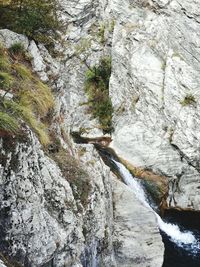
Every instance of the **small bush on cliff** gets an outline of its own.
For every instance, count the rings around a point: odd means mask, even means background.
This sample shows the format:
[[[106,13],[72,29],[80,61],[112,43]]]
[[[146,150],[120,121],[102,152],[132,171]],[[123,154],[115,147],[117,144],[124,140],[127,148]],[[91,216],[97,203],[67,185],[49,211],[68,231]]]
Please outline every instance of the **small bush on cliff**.
[[[88,98],[88,103],[90,110],[94,117],[94,118],[98,118],[102,128],[105,133],[110,133],[112,130],[112,117],[113,109],[111,100],[109,96],[109,81],[111,73],[111,61],[110,57],[106,57],[101,59],[99,65],[91,68],[87,71],[86,75],[85,90],[87,94]]]
[[[60,27],[56,14],[56,8],[57,4],[56,0],[9,0],[11,1],[2,0],[0,3],[0,28],[7,28],[13,31],[24,34],[29,37],[37,41],[47,44],[51,43],[51,36],[56,38],[56,32]]]
[[[195,105],[196,104],[196,100],[194,96],[191,94],[187,94],[183,100],[182,99],[181,103],[182,106]]]
[[[14,55],[22,55],[26,52],[25,51],[23,44],[19,42],[17,42],[12,45],[11,46],[9,49],[9,52]]]

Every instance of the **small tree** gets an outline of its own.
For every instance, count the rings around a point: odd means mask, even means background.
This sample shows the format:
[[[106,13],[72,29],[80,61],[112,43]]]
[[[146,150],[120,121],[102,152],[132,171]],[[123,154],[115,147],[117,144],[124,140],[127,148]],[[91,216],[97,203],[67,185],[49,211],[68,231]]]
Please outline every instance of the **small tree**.
[[[14,31],[24,34],[33,39],[37,41],[43,42],[45,44],[49,44],[52,42],[51,37],[55,38],[57,31],[60,27],[56,14],[57,4],[56,0],[13,0],[7,1],[3,0],[5,1],[0,1],[0,18],[1,16],[0,24],[0,28],[7,28]]]

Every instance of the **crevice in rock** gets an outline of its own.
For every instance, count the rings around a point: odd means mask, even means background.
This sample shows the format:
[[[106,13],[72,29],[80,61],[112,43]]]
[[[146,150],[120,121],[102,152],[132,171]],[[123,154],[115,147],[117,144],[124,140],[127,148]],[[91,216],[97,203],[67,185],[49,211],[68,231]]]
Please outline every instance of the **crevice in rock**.
[[[102,146],[102,147],[106,147],[110,144],[112,140],[110,136],[104,136],[92,138],[88,137],[83,137],[80,132],[71,132],[71,135],[75,143],[80,144],[98,144]]]
[[[199,173],[200,173],[200,167],[197,166],[193,163],[191,161],[187,155],[185,155],[183,151],[175,144],[171,142],[172,143],[170,143],[173,148],[179,153],[181,160],[185,159],[184,160],[188,163],[187,164],[192,167]]]
[[[177,203],[174,195],[176,195],[174,194],[181,191],[179,185],[179,183],[181,179],[185,172],[186,171],[182,171],[181,174],[176,174],[174,178],[173,177],[169,183],[169,188],[171,188],[171,195],[169,197],[169,207],[170,209],[172,205],[172,201],[176,207],[176,205]]]

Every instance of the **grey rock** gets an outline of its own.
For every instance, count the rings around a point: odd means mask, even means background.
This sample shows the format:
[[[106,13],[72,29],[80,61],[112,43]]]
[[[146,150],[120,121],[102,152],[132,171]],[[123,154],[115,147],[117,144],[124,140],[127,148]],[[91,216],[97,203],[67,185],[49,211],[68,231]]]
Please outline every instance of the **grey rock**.
[[[28,38],[21,34],[18,34],[7,29],[2,29],[4,30],[0,30],[0,42],[5,45],[5,47],[9,48],[10,47],[14,44],[17,43],[22,43],[24,45],[25,49],[27,49],[29,44],[29,42]]]
[[[114,31],[112,52],[113,68],[110,84],[110,94],[114,107],[114,123],[115,129],[112,147],[122,156],[136,166],[150,168],[156,172],[166,175],[170,181],[176,179],[177,183],[170,182],[170,191],[175,201],[169,201],[170,205],[184,208],[191,207],[198,209],[200,204],[198,196],[199,192],[199,135],[198,131],[199,119],[199,87],[200,83],[199,76],[200,67],[199,60],[199,44],[200,40],[199,23],[199,1],[150,1],[132,2],[130,7],[127,0],[121,9],[119,0],[113,3],[114,12],[119,15]],[[192,95],[193,102],[185,104],[183,100]]]
[[[151,211],[144,207],[136,198],[133,191],[127,186],[122,183],[115,178],[112,182],[113,182],[113,192],[114,214],[114,246],[117,264],[117,266],[128,267],[132,267],[147,266],[149,267],[162,266],[163,260],[163,253],[164,249],[161,237],[159,234],[159,230],[156,226],[156,219],[153,215]]]
[[[40,77],[42,81],[48,81],[48,77],[46,73],[46,66],[43,61],[43,59],[37,46],[34,41],[31,41],[29,47],[28,46],[28,51],[30,54],[32,58],[32,65],[33,69]]]

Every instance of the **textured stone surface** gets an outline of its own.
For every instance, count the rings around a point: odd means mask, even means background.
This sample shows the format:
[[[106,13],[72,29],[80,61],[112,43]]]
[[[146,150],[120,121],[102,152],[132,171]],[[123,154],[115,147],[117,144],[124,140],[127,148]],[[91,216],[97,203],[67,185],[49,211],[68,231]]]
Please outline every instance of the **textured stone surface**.
[[[199,27],[199,11],[200,3],[196,1],[188,1],[142,1],[123,4],[123,9],[119,9],[120,1],[113,1],[112,5],[115,13],[119,14],[114,32],[112,53],[113,63],[113,68],[110,86],[110,93],[115,110],[114,117],[115,131],[113,137],[114,141],[112,145],[121,156],[138,166],[150,168],[157,172],[168,176],[170,181],[170,192],[169,203],[173,206],[200,208],[199,187],[200,180],[199,167],[200,148],[199,143],[199,131],[200,109],[199,102],[200,98],[199,89],[200,82],[199,75],[200,68],[199,55],[200,32]],[[184,105],[184,100],[187,95],[192,95],[196,102]]]
[[[78,223],[75,213],[67,207],[69,202],[75,209],[75,203],[71,188],[54,162],[47,158],[41,150],[38,142],[32,135],[30,138],[31,144],[17,144],[16,147],[8,148],[7,140],[1,141],[1,152],[6,159],[1,166],[1,252],[26,266],[40,266],[46,262],[53,261],[54,252],[58,250],[58,254],[62,254],[63,247],[67,245],[73,234],[79,237],[76,246],[80,246],[80,243],[83,236],[77,227]],[[59,265],[59,259],[56,266],[63,266],[63,263]],[[67,255],[64,256],[67,263]],[[72,251],[73,243],[71,249]]]
[[[0,31],[0,42],[4,44],[7,48],[11,47],[14,43],[23,43],[23,44],[26,50],[28,48],[29,42],[28,38],[21,34],[17,34],[9,30],[5,29],[1,30]]]
[[[158,228],[156,226],[156,219],[150,210],[144,207],[136,198],[133,191],[128,187],[121,182],[113,178],[113,192],[114,214],[114,246],[116,258],[117,266],[128,267],[133,267],[147,266],[149,267],[162,266],[163,260],[163,250],[164,250],[161,238]]]
[[[74,145],[68,132],[75,130],[83,130],[90,136],[98,136],[102,134],[98,121],[92,118],[86,104],[87,98],[84,92],[84,83],[87,66],[82,61],[90,65],[96,64],[100,57],[112,53],[113,66],[110,84],[110,94],[115,109],[113,119],[115,128],[113,145],[117,153],[137,166],[147,167],[170,178],[169,204],[199,208],[199,135],[198,131],[199,117],[199,60],[199,3],[195,1],[169,1],[165,0],[153,1],[124,1],[114,0],[101,2],[89,0],[80,1],[64,0],[60,2],[60,18],[67,28],[60,43],[56,43],[56,56],[52,57],[45,47],[7,30],[0,31],[0,40],[8,47],[16,42],[22,42],[32,57],[33,70],[51,85],[56,95],[56,110],[54,127],[64,147],[68,149],[73,156],[77,158],[89,175],[92,187],[88,200],[88,206],[80,212],[78,209],[80,204],[75,198],[73,190],[55,162],[47,157],[42,150],[35,136],[31,132],[29,143],[19,143],[10,153],[4,149],[0,152],[8,156],[6,167],[1,165],[1,208],[2,232],[0,250],[25,266],[87,267],[122,266],[127,267],[138,266],[162,266],[163,248],[155,220],[154,215],[139,203],[130,190],[120,182],[114,181],[110,185],[110,173],[91,146]],[[193,94],[197,102],[195,105],[182,106],[181,102],[187,94]],[[105,25],[105,42],[101,42],[98,32],[101,25]],[[114,35],[110,29],[112,22],[115,22]],[[68,138],[64,138],[61,133],[63,129]],[[114,202],[112,202],[112,191],[114,195]],[[115,209],[113,218],[113,203]]]
[[[36,138],[29,132],[27,142],[19,143],[14,139],[10,138],[3,140],[0,147],[2,158],[0,166],[0,190],[1,201],[0,210],[1,240],[0,244],[1,254],[8,258],[14,266],[18,262],[24,266],[42,266],[48,263],[48,266],[92,266],[94,260],[102,266],[113,264],[112,253],[112,239],[111,235],[112,227],[112,203],[111,188],[109,180],[109,171],[100,160],[95,163],[93,159],[98,159],[97,153],[91,151],[90,147],[86,148],[85,155],[85,161],[87,161],[87,170],[90,175],[91,190],[88,196],[88,205],[80,210],[81,203],[74,198],[74,194],[68,181],[68,176],[66,173],[62,174],[55,162],[46,156],[42,150],[40,145]],[[71,171],[74,168],[72,164]],[[66,165],[68,160],[66,157]]]

